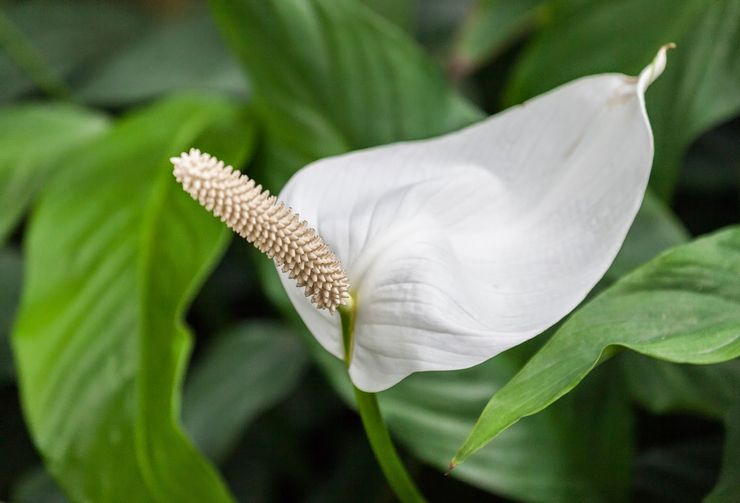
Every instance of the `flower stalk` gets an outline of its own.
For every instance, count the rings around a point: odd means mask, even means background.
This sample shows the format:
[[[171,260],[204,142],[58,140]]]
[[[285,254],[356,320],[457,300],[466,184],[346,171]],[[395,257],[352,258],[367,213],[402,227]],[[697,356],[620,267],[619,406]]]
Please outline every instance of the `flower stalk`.
[[[389,431],[380,411],[376,394],[363,391],[353,385],[356,403],[369,443],[385,477],[398,499],[403,503],[421,503],[426,501],[415,485],[400,459],[390,436]],[[355,320],[355,305],[351,300],[348,305],[340,306],[338,310],[341,320],[345,359],[345,363],[348,368],[351,361]]]

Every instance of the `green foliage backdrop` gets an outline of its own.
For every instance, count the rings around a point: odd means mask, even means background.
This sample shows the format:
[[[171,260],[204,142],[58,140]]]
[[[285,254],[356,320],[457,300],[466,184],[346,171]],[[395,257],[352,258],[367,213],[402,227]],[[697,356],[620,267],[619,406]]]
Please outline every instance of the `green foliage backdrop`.
[[[619,256],[589,299],[556,328],[477,367],[461,371],[416,374],[380,395],[380,406],[415,480],[432,501],[663,501],[728,503],[740,500],[740,153],[740,0],[393,0],[54,1],[0,2],[0,399],[4,421],[0,466],[0,499],[22,502],[389,501],[393,499],[366,445],[343,364],[321,349],[296,316],[279,283],[274,267],[190,200],[173,179],[168,158],[194,145],[242,169],[275,192],[306,162],[345,151],[447,133],[583,75],[604,72],[638,73],[663,43],[677,42],[665,73],[646,95],[657,148],[649,191]],[[460,465],[446,478],[442,476],[452,458]]]

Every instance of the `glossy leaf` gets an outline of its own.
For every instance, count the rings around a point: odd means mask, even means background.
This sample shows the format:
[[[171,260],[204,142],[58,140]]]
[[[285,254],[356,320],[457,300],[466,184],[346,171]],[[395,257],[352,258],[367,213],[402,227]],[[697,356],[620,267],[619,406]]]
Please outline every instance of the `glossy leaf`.
[[[733,227],[708,237],[674,248],[628,275],[576,312],[510,382],[492,397],[466,441],[452,463],[462,462],[496,436],[521,418],[540,411],[575,387],[596,365],[621,346],[664,360],[697,364],[707,364],[729,360],[740,355],[740,227]]]
[[[298,167],[312,160],[349,150],[403,140],[427,137],[459,128],[477,118],[478,114],[446,85],[440,71],[398,27],[383,19],[356,0],[212,0],[211,4],[217,21],[233,49],[245,65],[253,83],[255,96],[273,142],[280,144],[280,159],[271,163],[272,168],[264,173],[268,185],[278,189]]]
[[[108,121],[103,115],[71,105],[59,103],[30,103],[0,109],[0,242],[1,244],[25,212],[46,178],[63,170],[65,165],[60,161],[66,152],[92,140],[108,129]]]
[[[702,132],[737,113],[740,108],[740,67],[737,63],[740,49],[740,3],[736,0],[688,0],[680,2],[669,0],[584,0],[579,2],[555,2],[547,23],[527,48],[515,68],[508,88],[507,103],[517,103],[580,76],[601,72],[618,72],[636,74],[657,47],[668,42],[676,42],[679,46],[670,56],[666,72],[647,95],[647,104],[655,136],[656,150],[651,184],[661,198],[670,195],[675,184],[682,157],[689,144]]]
[[[246,96],[248,87],[245,77],[238,64],[225,46],[209,15],[199,9],[192,15],[160,23],[97,68],[74,94],[78,99],[98,105],[119,106],[146,100],[177,90],[205,90],[222,92],[242,98]]]
[[[253,322],[240,325],[227,333],[217,335],[190,375],[185,387],[183,414],[184,425],[196,445],[213,460],[222,460],[250,423],[258,414],[281,400],[296,387],[307,363],[305,349],[297,336],[280,324]]]
[[[219,476],[191,444],[179,426],[179,388],[192,340],[182,318],[189,302],[230,236],[221,223],[207,215],[180,189],[173,178],[168,158],[195,143],[239,166],[251,145],[244,118],[233,104],[219,99],[193,96],[172,99],[126,117],[110,133],[69,157],[63,174],[47,187],[31,222],[26,247],[28,267],[20,314],[14,333],[14,349],[19,372],[23,404],[30,430],[50,472],[73,501],[232,501]]]

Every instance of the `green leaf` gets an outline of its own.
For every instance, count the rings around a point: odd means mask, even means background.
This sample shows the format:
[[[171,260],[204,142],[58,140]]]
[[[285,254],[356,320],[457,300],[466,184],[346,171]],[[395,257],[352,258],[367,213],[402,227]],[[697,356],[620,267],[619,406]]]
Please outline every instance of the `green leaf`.
[[[489,444],[467,463],[452,472],[452,476],[485,490],[523,501],[571,502],[576,501],[624,501],[627,497],[632,446],[630,411],[617,374],[605,368],[566,399],[544,412],[520,422]],[[531,343],[472,368],[460,371],[417,373],[379,395],[381,411],[393,433],[402,444],[417,457],[442,471],[447,470],[447,462],[468,433],[471,424],[491,395],[512,377],[532,350]],[[342,363],[312,342],[317,359],[333,385],[348,403],[352,403],[352,391]]]
[[[361,2],[386,19],[402,28],[408,32],[413,32],[415,21],[418,0],[361,0]]]
[[[665,72],[656,83],[648,99],[648,111],[653,125],[656,151],[653,169],[652,184],[658,194],[665,198],[671,195],[678,180],[680,168],[688,147],[703,133],[740,113],[740,27],[740,0],[725,0],[713,3],[685,36],[678,40],[679,46]]]
[[[280,401],[295,388],[305,369],[307,361],[304,347],[299,338],[288,329],[276,323],[250,322],[236,327],[228,333],[217,335],[205,354],[192,371],[185,388],[183,413],[184,425],[196,445],[213,460],[221,461],[254,418],[260,413]]]
[[[13,320],[20,295],[21,287],[21,259],[19,253],[12,249],[2,249],[0,253],[0,384],[14,379],[14,370],[10,344],[10,328]]]
[[[454,72],[459,79],[472,72],[478,67],[501,52],[512,40],[521,35],[535,25],[544,0],[521,0],[514,2],[507,0],[478,0],[472,8],[458,34],[451,61]]]
[[[363,147],[432,136],[459,128],[480,116],[447,86],[439,70],[399,28],[376,14],[357,0],[212,0],[211,4],[218,24],[236,53],[245,64],[254,86],[255,99],[273,143],[279,145],[281,152],[261,179],[273,188],[279,188],[298,167],[314,159]]]
[[[123,46],[138,35],[145,25],[132,11],[111,3],[88,0],[65,1],[37,0],[21,2],[6,11],[9,20],[22,32],[54,74],[62,80],[73,80],[74,73],[83,69],[87,71],[98,62]],[[35,91],[36,85],[7,55],[4,50],[0,52],[0,101],[5,101]]]
[[[246,96],[248,84],[238,64],[226,48],[209,15],[198,8],[192,15],[159,24],[101,65],[75,94],[78,99],[98,105],[119,106],[146,100],[177,90],[205,90],[222,92],[242,98]]]
[[[740,494],[740,489],[735,481],[740,473],[739,460],[735,454],[740,447],[740,438],[736,424],[740,418],[736,409],[740,404],[740,358],[712,365],[683,365],[653,360],[634,352],[620,356],[620,364],[625,381],[632,399],[654,413],[678,413],[692,412],[724,420],[726,427],[725,452],[721,478],[708,501],[733,501],[733,495]],[[679,484],[656,483],[655,479],[659,474],[651,477],[643,476],[640,482],[642,489],[663,490],[667,487],[674,487],[675,493],[684,495],[683,501],[698,501],[696,497],[686,497],[704,488],[703,494],[714,481],[715,473],[711,472],[709,476],[700,469],[701,463],[690,460],[689,454],[680,456],[667,452],[656,452],[653,461],[666,477],[673,477]]]
[[[252,146],[244,115],[228,100],[190,96],[170,99],[124,118],[111,132],[68,158],[64,172],[46,189],[32,218],[26,242],[27,277],[13,340],[20,381],[22,401],[30,431],[49,471],[73,501],[232,501],[218,474],[192,445],[179,426],[179,389],[191,344],[190,335],[182,320],[186,307],[231,236],[223,225],[205,212],[182,191],[172,177],[169,157],[195,144],[238,166]]]
[[[0,109],[0,245],[22,216],[47,177],[62,170],[64,166],[60,161],[65,153],[93,140],[109,128],[105,117],[98,113],[62,103],[30,103]]]
[[[496,436],[521,418],[540,411],[575,387],[597,364],[621,346],[661,359],[676,362],[707,364],[729,360],[740,355],[740,227],[733,227],[708,237],[674,248],[628,275],[573,314],[548,342],[522,369],[511,381],[492,397],[466,441],[457,453],[453,463],[462,462]]]
[[[670,54],[666,73],[651,87],[647,97],[648,110],[655,135],[656,151],[651,183],[659,196],[665,198],[671,194],[683,156],[689,144],[700,134],[723,120],[733,116],[740,110],[740,67],[737,63],[740,49],[740,2],[736,0],[687,0],[680,2],[669,0],[582,0],[554,2],[549,14],[549,22],[526,49],[516,66],[508,86],[507,99],[508,104],[517,103],[579,77],[590,74],[616,71],[634,75],[652,59],[657,48],[668,42],[677,42],[678,48]]]

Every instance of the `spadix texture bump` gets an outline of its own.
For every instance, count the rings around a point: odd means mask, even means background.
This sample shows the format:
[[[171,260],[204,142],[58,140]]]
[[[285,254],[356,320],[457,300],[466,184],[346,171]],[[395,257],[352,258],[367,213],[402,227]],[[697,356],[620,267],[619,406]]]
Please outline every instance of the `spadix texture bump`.
[[[171,158],[175,178],[191,196],[240,235],[270,257],[305,293],[317,307],[333,311],[349,299],[347,278],[335,255],[314,231],[292,211],[246,176],[215,158],[196,149],[192,149],[178,157]]]
[[[641,203],[649,176],[653,153],[652,135],[645,109],[643,92],[665,67],[665,47],[638,78],[613,73],[582,78],[465,129],[434,139],[383,146],[318,161],[297,172],[278,197],[306,218],[338,256],[353,287],[355,330],[349,373],[355,385],[366,391],[385,390],[413,372],[470,368],[544,331],[576,307],[607,270],[617,253]],[[280,278],[307,327],[327,350],[342,359],[343,351],[339,316],[315,310],[285,277]]]

